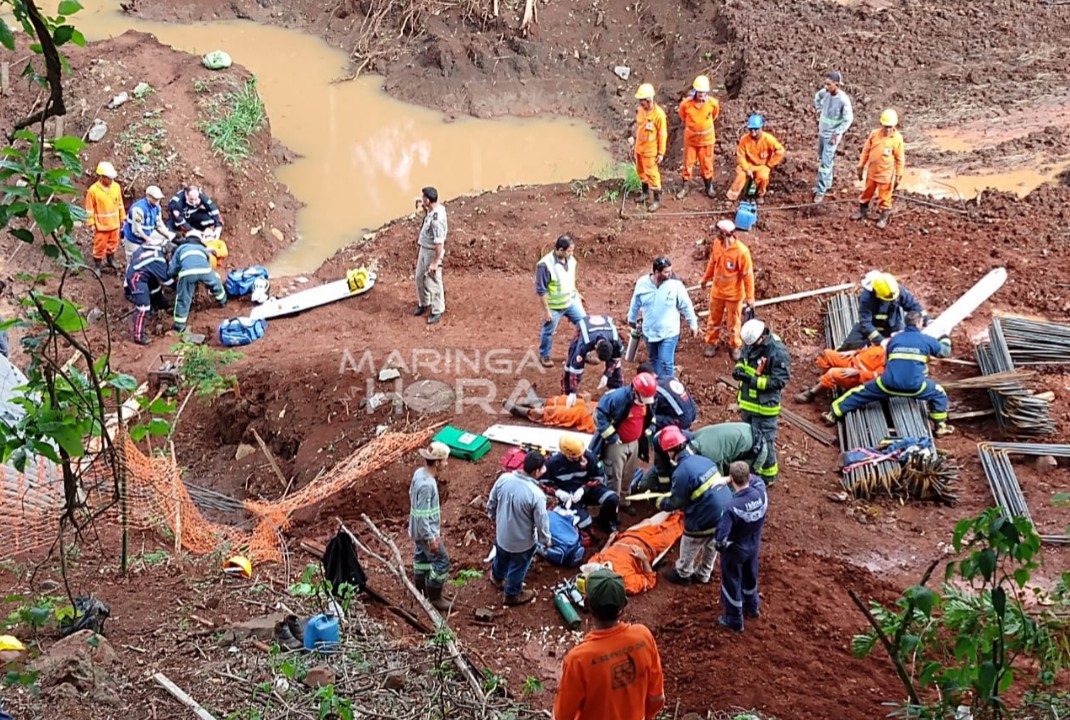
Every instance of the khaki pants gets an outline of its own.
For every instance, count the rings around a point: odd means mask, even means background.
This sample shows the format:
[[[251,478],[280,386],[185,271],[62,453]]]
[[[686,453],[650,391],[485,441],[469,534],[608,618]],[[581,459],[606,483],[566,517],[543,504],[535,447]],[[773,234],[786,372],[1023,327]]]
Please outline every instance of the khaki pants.
[[[439,269],[436,275],[432,276],[428,272],[433,265],[437,254],[435,248],[427,248],[420,246],[415,273],[416,286],[419,306],[424,307],[430,306],[431,314],[441,314],[445,311],[444,292],[442,277],[443,269]]]
[[[638,462],[638,440],[628,443],[607,444],[605,448],[603,460],[607,486],[611,487],[621,499],[621,505],[626,506],[631,504],[624,498],[631,484]]]
[[[718,555],[714,547],[714,534],[706,536],[682,536],[679,555],[675,568],[679,576],[685,578],[694,575],[696,580],[702,583],[709,583]]]

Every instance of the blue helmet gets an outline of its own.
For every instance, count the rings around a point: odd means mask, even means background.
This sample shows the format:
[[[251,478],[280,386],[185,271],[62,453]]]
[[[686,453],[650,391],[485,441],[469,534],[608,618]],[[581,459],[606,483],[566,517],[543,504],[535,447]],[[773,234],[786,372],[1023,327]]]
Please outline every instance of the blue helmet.
[[[759,114],[752,114],[749,118],[746,126],[748,130],[757,129],[762,129],[764,125],[764,118]]]

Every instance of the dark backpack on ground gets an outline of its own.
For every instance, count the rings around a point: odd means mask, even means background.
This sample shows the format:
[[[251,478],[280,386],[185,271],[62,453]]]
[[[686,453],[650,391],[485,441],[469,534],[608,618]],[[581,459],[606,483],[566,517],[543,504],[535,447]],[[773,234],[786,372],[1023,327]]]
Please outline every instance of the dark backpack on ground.
[[[221,322],[218,331],[219,340],[224,346],[231,347],[247,345],[263,337],[266,331],[266,322],[262,319],[240,318],[232,318]]]
[[[574,524],[575,514],[570,511],[555,510],[548,513],[552,543],[549,549],[540,545],[537,552],[551,563],[567,567],[575,567],[582,564],[585,552],[579,531]]]
[[[258,279],[269,279],[269,274],[267,269],[261,266],[252,266],[244,268],[232,270],[228,272],[224,285],[227,295],[233,297],[241,297],[252,292],[254,282]]]
[[[340,530],[327,545],[322,560],[324,577],[336,591],[343,584],[348,584],[354,587],[359,591],[363,590],[367,581],[367,577],[358,559],[355,546],[349,535]]]

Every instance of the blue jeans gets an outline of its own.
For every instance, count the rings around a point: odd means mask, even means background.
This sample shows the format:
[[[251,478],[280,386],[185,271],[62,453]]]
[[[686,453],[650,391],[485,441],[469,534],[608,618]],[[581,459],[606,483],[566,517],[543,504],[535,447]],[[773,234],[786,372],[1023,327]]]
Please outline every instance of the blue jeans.
[[[815,195],[825,195],[831,190],[833,179],[833,168],[836,152],[842,142],[842,136],[836,145],[831,144],[831,138],[819,136],[818,143],[819,166],[815,191]]]
[[[552,321],[543,323],[541,331],[539,354],[541,358],[548,358],[552,349],[553,337],[555,332],[562,317],[567,317],[575,326],[586,314],[581,303],[577,300],[567,308],[559,310],[551,310]]]
[[[679,335],[655,341],[644,338],[646,344],[649,361],[653,366],[658,377],[668,379],[674,377],[675,353],[679,340]]]
[[[492,576],[495,581],[501,583],[504,579],[504,592],[506,597],[514,597],[519,596],[522,590],[524,580],[529,569],[535,552],[535,547],[523,552],[515,553],[504,550],[500,545],[496,545],[496,551],[492,566]]]

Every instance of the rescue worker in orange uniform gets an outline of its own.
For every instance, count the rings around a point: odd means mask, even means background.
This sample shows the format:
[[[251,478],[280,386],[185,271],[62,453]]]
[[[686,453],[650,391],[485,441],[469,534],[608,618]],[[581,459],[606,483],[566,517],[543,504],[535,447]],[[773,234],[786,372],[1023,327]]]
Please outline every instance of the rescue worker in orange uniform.
[[[92,254],[94,262],[94,272],[99,276],[105,259],[108,267],[117,271],[118,267],[114,258],[114,252],[118,249],[121,229],[127,218],[120,186],[115,180],[117,173],[111,162],[103,161],[96,166],[97,181],[90,186],[86,194],[85,207],[87,215],[86,226],[94,232],[93,239]]]
[[[905,168],[904,140],[897,129],[898,117],[894,109],[886,109],[880,116],[881,128],[874,130],[868,137],[861,154],[857,175],[860,181],[865,175],[865,187],[859,199],[859,208],[851,218],[859,222],[867,217],[870,202],[875,194],[878,196],[878,206],[880,214],[876,227],[882,229],[887,226],[891,212],[893,194],[902,179]]]
[[[592,401],[590,393],[580,393],[575,395],[561,395],[549,397],[544,400],[531,397],[522,399],[515,402],[506,401],[503,408],[513,415],[545,426],[572,429],[586,433],[593,433],[595,429],[594,414],[596,403]]]
[[[647,210],[652,213],[660,207],[661,197],[661,179],[659,166],[664,158],[667,146],[668,128],[666,113],[655,101],[655,89],[651,83],[643,83],[638,89],[635,95],[639,102],[636,119],[636,134],[634,146],[635,160],[637,173],[642,184],[642,191],[637,200],[638,203],[648,203]]]
[[[884,372],[886,358],[885,343],[870,346],[856,351],[839,351],[832,349],[825,349],[816,359],[816,364],[824,371],[817,384],[794,396],[794,400],[799,403],[811,403],[823,389],[831,393],[837,390],[847,390],[875,379]]]
[[[749,249],[735,237],[735,223],[727,219],[719,221],[716,225],[717,238],[701,283],[705,288],[712,285],[709,302],[710,312],[707,321],[704,357],[713,357],[716,353],[722,324],[726,324],[729,335],[728,343],[734,361],[739,360],[742,344],[740,334],[743,306],[753,307],[755,295],[752,258]]]
[[[747,124],[747,132],[740,140],[737,149],[737,167],[734,181],[727,194],[727,199],[731,201],[737,200],[749,181],[754,183],[758,201],[761,202],[767,190],[772,169],[781,163],[785,157],[785,149],[782,143],[769,132],[764,131],[764,118],[758,114],[754,114],[749,117]]]
[[[676,197],[683,200],[689,192],[694,164],[698,162],[707,197],[714,198],[715,194],[713,185],[714,169],[715,122],[719,114],[719,102],[710,96],[710,82],[708,76],[700,75],[694,79],[692,89],[678,106],[678,113],[684,127],[683,158],[681,173],[683,184]]]

